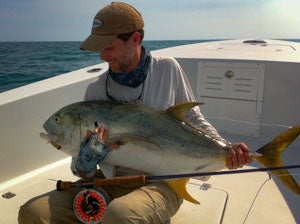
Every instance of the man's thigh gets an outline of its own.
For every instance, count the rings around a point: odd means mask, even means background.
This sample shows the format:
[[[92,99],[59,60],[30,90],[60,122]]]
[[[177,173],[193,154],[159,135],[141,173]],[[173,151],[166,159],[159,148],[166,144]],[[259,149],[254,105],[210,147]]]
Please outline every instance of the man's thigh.
[[[141,187],[124,196],[114,199],[108,206],[105,214],[103,218],[103,224],[132,223],[155,224],[164,223],[168,220],[177,212],[179,208],[182,203],[182,199],[178,197],[176,193],[165,184],[161,182],[155,183]]]
[[[72,208],[73,202],[75,195],[82,189],[76,188],[69,191],[52,191],[43,195],[41,195],[30,200],[23,205],[21,207],[19,211],[19,215],[18,219],[20,224],[45,223],[80,223],[76,217],[74,213]]]

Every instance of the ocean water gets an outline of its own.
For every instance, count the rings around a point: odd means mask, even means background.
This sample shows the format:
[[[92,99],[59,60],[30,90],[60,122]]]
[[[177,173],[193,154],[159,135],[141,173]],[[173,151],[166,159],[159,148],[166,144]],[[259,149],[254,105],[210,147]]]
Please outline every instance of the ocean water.
[[[100,54],[97,52],[91,52],[79,50],[80,42],[2,42],[0,45],[0,92],[2,92],[28,84],[62,74],[68,72],[89,66],[100,63]],[[192,43],[203,42],[203,40],[186,40],[182,41],[144,41],[143,44],[147,49],[152,50],[160,49],[180,45]]]
[[[85,67],[100,63],[101,62],[99,53],[95,52],[81,51],[78,47],[81,42],[0,42],[0,93],[5,91],[58,75]],[[150,51],[169,47],[200,42],[212,41],[214,40],[174,40],[170,41],[143,41],[143,45]],[[291,40],[293,41],[300,42],[300,40]]]

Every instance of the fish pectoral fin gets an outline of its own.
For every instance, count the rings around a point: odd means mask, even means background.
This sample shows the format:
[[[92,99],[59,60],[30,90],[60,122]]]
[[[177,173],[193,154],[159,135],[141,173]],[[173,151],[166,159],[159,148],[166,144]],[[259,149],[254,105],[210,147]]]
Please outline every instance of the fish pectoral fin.
[[[165,181],[165,183],[177,193],[177,195],[186,200],[192,203],[196,204],[200,204],[200,202],[199,202],[190,195],[187,191],[186,185],[189,180],[189,178],[177,178],[179,179],[174,179]]]
[[[170,115],[184,122],[189,123],[186,118],[186,113],[192,108],[196,106],[201,105],[204,103],[202,102],[187,102],[189,103],[178,104],[167,109],[166,112]]]
[[[111,178],[115,176],[115,167],[111,165],[106,164],[102,162],[98,164],[101,170],[101,171],[105,177],[106,178]]]

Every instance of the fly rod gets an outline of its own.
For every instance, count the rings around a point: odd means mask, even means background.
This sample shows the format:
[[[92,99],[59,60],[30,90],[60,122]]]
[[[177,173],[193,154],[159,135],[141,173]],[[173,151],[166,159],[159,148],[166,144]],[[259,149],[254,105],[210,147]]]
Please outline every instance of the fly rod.
[[[165,175],[155,176],[149,176],[141,175],[135,176],[117,177],[104,179],[100,178],[94,178],[94,181],[86,182],[75,182],[63,181],[59,180],[57,183],[57,190],[61,191],[68,190],[73,187],[91,187],[95,186],[99,187],[111,185],[124,185],[132,183],[139,183],[144,184],[148,181],[154,181],[171,179],[180,178],[187,178],[201,176],[209,176],[222,175],[235,174],[244,173],[261,172],[277,170],[289,169],[293,169],[300,168],[300,164],[298,165],[294,165],[275,167],[271,167],[257,168],[238,170],[219,171],[211,172],[190,173],[184,174]]]

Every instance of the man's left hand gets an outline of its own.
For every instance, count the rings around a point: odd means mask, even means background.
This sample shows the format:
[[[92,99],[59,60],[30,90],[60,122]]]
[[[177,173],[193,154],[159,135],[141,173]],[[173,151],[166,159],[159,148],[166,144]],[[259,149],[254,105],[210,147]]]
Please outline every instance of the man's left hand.
[[[226,157],[226,165],[228,169],[234,169],[243,167],[246,164],[250,164],[252,161],[249,148],[245,144],[241,142],[242,143],[237,143],[233,144],[235,147],[229,150],[229,151]]]

